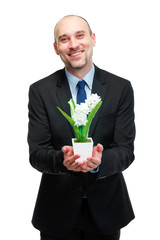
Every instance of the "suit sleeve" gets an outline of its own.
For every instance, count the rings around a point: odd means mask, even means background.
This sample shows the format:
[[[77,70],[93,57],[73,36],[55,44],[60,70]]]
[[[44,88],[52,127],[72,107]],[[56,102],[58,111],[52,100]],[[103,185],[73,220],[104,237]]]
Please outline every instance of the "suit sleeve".
[[[102,160],[99,171],[98,178],[99,179],[107,177],[123,171],[124,170],[129,167],[129,165],[133,162],[134,158],[134,143],[135,135],[134,112],[134,96],[132,87],[129,81],[128,80],[126,86],[124,89],[122,95],[120,99],[116,118],[115,125],[113,140],[109,147],[104,150],[102,156]]]
[[[41,96],[38,91],[38,88],[34,86],[34,84],[30,86],[29,93],[29,102],[28,106],[29,112],[29,125],[28,138],[30,157],[30,162],[32,166],[40,172],[54,174],[54,173],[59,174],[66,174],[67,170],[63,164],[63,152],[60,150],[53,149],[49,123],[43,102]]]

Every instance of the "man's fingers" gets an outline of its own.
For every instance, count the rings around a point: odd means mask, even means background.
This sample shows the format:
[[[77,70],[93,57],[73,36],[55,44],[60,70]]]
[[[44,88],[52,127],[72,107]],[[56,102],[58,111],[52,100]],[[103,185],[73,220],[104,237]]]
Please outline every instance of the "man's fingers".
[[[74,167],[75,169],[80,167],[81,169],[81,164],[78,162],[74,162],[72,165],[73,169]]]
[[[69,152],[70,150],[73,154],[73,147],[69,146],[63,146],[61,150],[65,153]]]
[[[97,150],[98,152],[102,152],[103,150],[103,145],[102,145],[98,143],[97,146]]]
[[[68,165],[70,165],[74,163],[76,159],[77,159],[81,156],[79,155],[74,155],[70,157],[69,157],[66,159],[64,161],[65,166]]]
[[[93,167],[98,165],[99,164],[99,160],[98,160],[93,157],[88,157],[87,160],[86,164],[89,166],[93,166]]]
[[[64,146],[64,148],[63,146],[61,150],[65,153],[67,153],[67,151],[68,151],[66,146]]]
[[[79,155],[75,155],[69,158],[64,161],[64,166],[67,167],[68,170],[79,171],[81,171],[81,164],[77,162],[74,161],[80,157]]]

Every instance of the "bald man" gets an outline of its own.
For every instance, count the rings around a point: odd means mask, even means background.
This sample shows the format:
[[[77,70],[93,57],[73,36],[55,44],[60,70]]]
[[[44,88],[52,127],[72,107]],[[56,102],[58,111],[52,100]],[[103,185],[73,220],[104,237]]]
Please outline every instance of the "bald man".
[[[94,65],[92,60],[93,48],[96,44],[96,38],[88,23],[84,18],[72,14],[61,19],[56,25],[54,31],[55,38],[54,47],[56,54],[59,55],[64,64],[65,68],[56,72],[45,78],[32,84],[29,91],[29,124],[28,141],[30,149],[30,162],[33,167],[43,173],[32,220],[34,227],[40,230],[41,240],[118,240],[120,237],[120,229],[127,225],[130,221],[134,219],[134,214],[122,172],[131,165],[134,159],[134,141],[135,135],[134,112],[134,103],[133,90],[130,82],[126,80],[101,69]],[[80,155],[74,155],[71,140],[74,137],[72,128],[58,110],[58,106],[70,115],[68,102],[72,97],[76,104],[80,81],[84,82],[84,91],[87,98],[92,93],[96,93],[101,97],[103,102],[101,107],[93,121],[90,129],[89,136],[93,138],[94,144],[92,156],[87,158],[83,164],[77,161]]]

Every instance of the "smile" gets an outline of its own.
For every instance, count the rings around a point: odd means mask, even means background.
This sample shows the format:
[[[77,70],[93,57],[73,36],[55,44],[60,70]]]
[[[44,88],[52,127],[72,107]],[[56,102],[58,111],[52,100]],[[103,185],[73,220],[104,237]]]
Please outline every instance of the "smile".
[[[67,54],[71,57],[75,57],[80,55],[84,52],[82,51],[78,51],[80,52],[74,52],[76,53]]]

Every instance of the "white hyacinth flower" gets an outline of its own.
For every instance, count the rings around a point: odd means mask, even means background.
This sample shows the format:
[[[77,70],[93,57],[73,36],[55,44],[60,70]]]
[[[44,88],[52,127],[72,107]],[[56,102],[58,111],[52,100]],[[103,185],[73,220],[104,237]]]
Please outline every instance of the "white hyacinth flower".
[[[101,101],[101,98],[96,94],[91,94],[88,99],[85,100],[85,103],[77,104],[76,103],[75,111],[73,115],[74,125],[78,127],[83,125],[85,126],[88,121],[87,119],[87,115],[92,111],[99,101]]]
[[[73,115],[74,125],[78,127],[82,125],[86,125],[87,121],[87,115],[89,112],[89,111],[88,107],[86,103],[82,103],[80,104],[76,104],[76,106],[75,111]]]
[[[87,115],[89,113],[89,109],[87,104],[85,103],[79,103],[81,104],[76,104],[75,113],[76,111],[78,115],[78,113],[83,113]]]
[[[99,101],[101,101],[101,99],[97,94],[96,92],[96,94],[91,94],[86,100],[85,102],[87,105],[90,113],[92,111]]]
[[[74,125],[78,127],[84,125],[85,126],[88,121],[87,118],[86,114],[80,113],[75,112],[73,116],[74,124]]]

